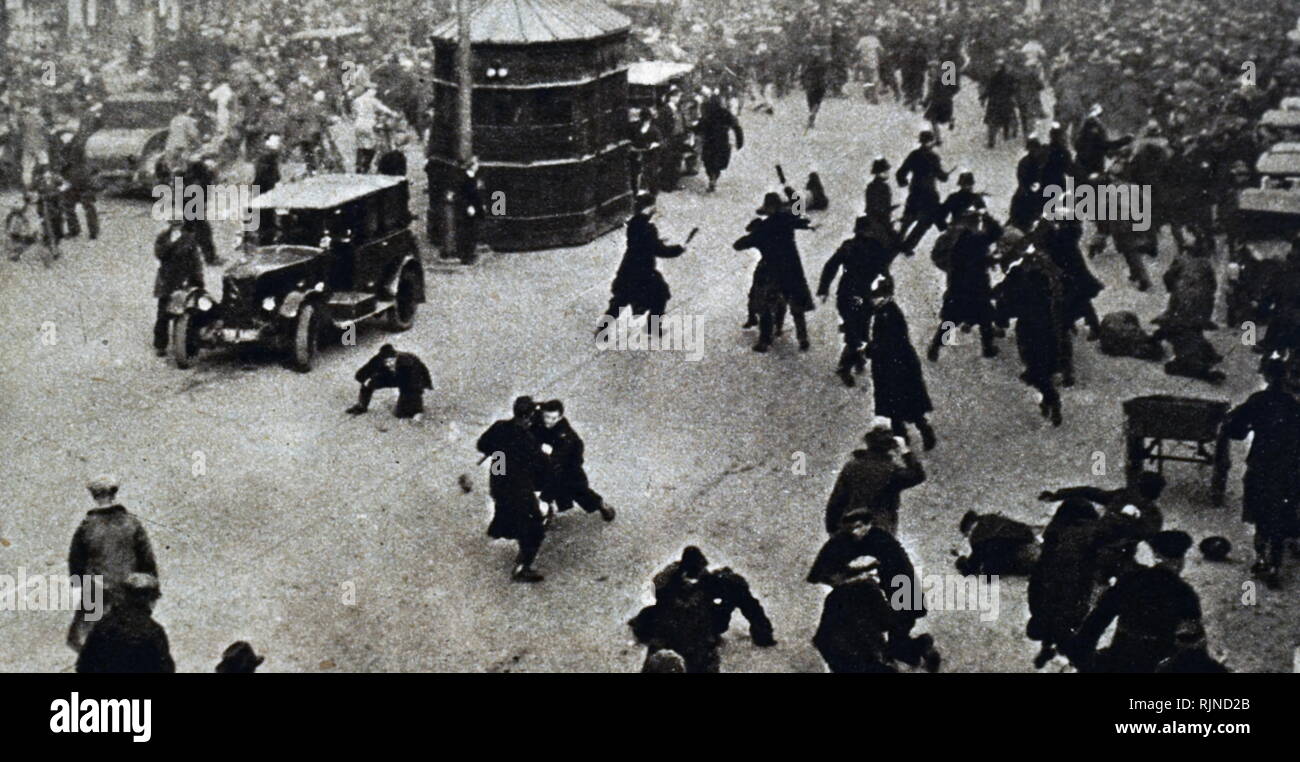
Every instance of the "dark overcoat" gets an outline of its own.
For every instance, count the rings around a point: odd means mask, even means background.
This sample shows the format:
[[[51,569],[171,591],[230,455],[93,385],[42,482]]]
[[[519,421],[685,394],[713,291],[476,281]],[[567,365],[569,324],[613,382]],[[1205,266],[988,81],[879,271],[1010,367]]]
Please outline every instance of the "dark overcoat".
[[[899,421],[919,421],[933,409],[924,381],[921,363],[911,342],[905,317],[896,302],[891,300],[874,311],[867,350],[871,365],[875,414]]]

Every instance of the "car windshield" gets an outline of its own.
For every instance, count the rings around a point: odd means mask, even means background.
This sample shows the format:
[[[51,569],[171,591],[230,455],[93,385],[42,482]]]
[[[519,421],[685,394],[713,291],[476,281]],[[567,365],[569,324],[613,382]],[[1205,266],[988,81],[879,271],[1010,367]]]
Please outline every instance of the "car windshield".
[[[256,235],[258,245],[273,245],[277,244],[311,246],[319,246],[324,233],[324,213],[319,210],[268,210],[262,210]]]
[[[173,117],[179,112],[179,107],[175,102],[166,100],[110,100],[104,103],[101,116],[103,129],[131,129],[166,128]]]

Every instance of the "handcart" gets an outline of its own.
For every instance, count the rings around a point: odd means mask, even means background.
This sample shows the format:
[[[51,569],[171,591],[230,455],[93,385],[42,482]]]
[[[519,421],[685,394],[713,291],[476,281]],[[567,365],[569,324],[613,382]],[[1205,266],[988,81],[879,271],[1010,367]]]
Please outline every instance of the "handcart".
[[[1222,424],[1229,410],[1229,402],[1162,395],[1154,395],[1130,399],[1123,403],[1125,418],[1126,477],[1130,485],[1153,462],[1157,471],[1162,473],[1165,461],[1184,462],[1212,467],[1211,498],[1215,507],[1223,505],[1228,473],[1231,465],[1229,444],[1222,431]]]

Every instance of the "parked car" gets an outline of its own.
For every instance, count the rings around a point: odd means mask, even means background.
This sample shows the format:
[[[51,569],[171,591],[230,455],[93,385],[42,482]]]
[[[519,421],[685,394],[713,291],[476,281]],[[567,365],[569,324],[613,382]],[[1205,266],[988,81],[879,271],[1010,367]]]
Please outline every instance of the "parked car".
[[[629,122],[633,125],[637,123],[642,109],[658,109],[660,103],[672,87],[676,87],[682,94],[679,103],[682,132],[677,135],[675,143],[679,163],[677,174],[685,176],[698,174],[698,138],[691,128],[700,120],[699,104],[695,97],[694,76],[695,67],[690,64],[665,61],[641,61],[630,64],[628,70],[628,88]]]
[[[166,94],[138,92],[115,95],[105,100],[100,115],[101,125],[86,141],[86,154],[90,168],[95,172],[102,187],[109,192],[146,192],[165,178],[166,168],[161,166],[170,120],[182,111],[182,105],[175,97]]]
[[[415,238],[410,230],[409,187],[405,178],[376,175],[334,174],[314,176],[279,186],[253,200],[240,247],[243,257],[224,271],[221,300],[198,288],[175,293],[170,300],[172,355],[179,368],[192,367],[204,347],[263,345],[284,351],[291,366],[304,373],[312,368],[321,342],[367,319],[381,319],[392,332],[411,328],[419,305],[425,301],[424,269]]]

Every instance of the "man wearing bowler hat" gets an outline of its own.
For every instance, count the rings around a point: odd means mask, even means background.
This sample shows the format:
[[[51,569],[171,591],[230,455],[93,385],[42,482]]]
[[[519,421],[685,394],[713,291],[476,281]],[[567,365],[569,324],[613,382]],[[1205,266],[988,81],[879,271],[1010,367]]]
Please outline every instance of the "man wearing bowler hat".
[[[924,482],[927,476],[920,462],[901,437],[896,437],[889,418],[875,418],[863,438],[867,448],[854,451],[850,460],[841,470],[827,504],[825,516],[825,527],[828,534],[834,534],[840,527],[844,517],[856,509],[866,509],[873,519],[873,523],[891,534],[897,534],[899,505],[901,492]]]

